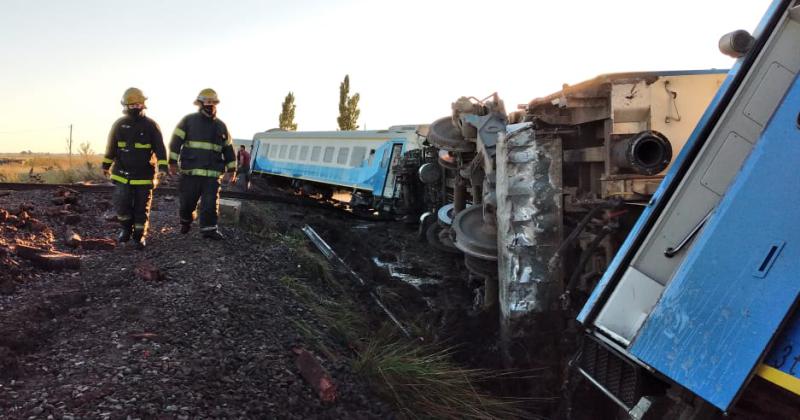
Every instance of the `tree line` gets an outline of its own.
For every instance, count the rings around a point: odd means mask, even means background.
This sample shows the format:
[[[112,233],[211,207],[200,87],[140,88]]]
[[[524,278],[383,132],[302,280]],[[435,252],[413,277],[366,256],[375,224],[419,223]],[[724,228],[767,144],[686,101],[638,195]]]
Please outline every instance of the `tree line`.
[[[339,130],[358,130],[357,121],[360,115],[360,110],[358,106],[361,94],[357,93],[350,95],[350,86],[349,75],[346,75],[340,84],[339,93],[339,115],[337,119]],[[289,131],[297,131],[297,124],[294,119],[295,119],[296,106],[294,93],[290,91],[286,96],[281,107],[281,112],[279,116],[279,129]]]

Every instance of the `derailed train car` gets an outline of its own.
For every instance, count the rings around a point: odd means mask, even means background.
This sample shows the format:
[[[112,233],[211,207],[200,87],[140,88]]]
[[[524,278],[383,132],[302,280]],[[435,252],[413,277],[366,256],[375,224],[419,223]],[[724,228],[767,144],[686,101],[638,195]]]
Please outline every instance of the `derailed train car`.
[[[603,75],[532,101],[509,115],[496,94],[483,100],[461,98],[452,104],[452,115],[432,122],[427,140],[435,149],[445,182],[437,180],[430,184],[445,185],[440,204],[422,217],[434,245],[462,252],[473,275],[482,281],[485,305],[499,305],[506,324],[518,316],[546,309],[554,304],[573,308],[584,300],[662,179],[675,154],[679,152],[703,112],[725,77],[725,70],[622,73]]]
[[[464,252],[466,265],[483,284],[486,304],[499,304],[501,346],[508,361],[523,357],[555,372],[552,384],[575,392],[573,373],[600,389],[632,418],[714,418],[726,411],[745,418],[797,418],[800,401],[799,357],[798,270],[796,209],[799,196],[796,178],[800,95],[798,41],[800,30],[799,2],[775,0],[753,37],[739,30],[720,40],[722,52],[741,58],[729,73],[709,72],[634,73],[606,75],[531,102],[520,111],[507,115],[497,95],[481,100],[461,98],[452,105],[452,115],[432,123],[428,139],[437,152],[452,190],[448,204],[430,212],[438,244]],[[751,398],[750,402],[737,407],[737,400]],[[567,406],[577,399],[563,398]]]
[[[586,333],[576,367],[580,374],[633,416],[651,415],[663,418],[709,418],[724,412],[743,418],[798,418],[800,414],[800,313],[797,308],[800,291],[800,227],[796,219],[800,196],[796,170],[800,161],[800,57],[800,2],[773,0],[753,37],[744,31],[735,31],[720,40],[721,51],[738,59],[686,145],[577,317]]]
[[[252,156],[252,173],[269,177],[274,182],[280,182],[304,194],[329,199],[339,190],[348,193],[350,207],[357,212],[369,213],[379,211],[391,213],[403,213],[407,207],[401,201],[410,194],[402,194],[397,172],[398,162],[405,156],[406,160],[421,153],[426,126],[422,125],[391,126],[388,130],[358,131],[298,132],[275,130],[258,133],[254,136]]]

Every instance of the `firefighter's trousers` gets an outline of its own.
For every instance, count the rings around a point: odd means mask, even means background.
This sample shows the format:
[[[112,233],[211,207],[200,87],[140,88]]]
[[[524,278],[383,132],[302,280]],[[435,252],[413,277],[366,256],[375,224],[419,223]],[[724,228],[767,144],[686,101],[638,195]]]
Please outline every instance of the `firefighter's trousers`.
[[[194,219],[194,214],[200,200],[199,219],[199,223],[201,231],[212,230],[217,230],[218,208],[218,202],[220,187],[220,178],[214,177],[187,175],[181,175],[179,183],[179,191],[180,207],[179,211],[180,221],[183,224],[191,224]]]
[[[121,224],[122,228],[132,232],[135,239],[143,238],[146,234],[149,223],[149,216],[151,204],[153,185],[132,185],[119,183],[114,186],[113,200],[117,215],[118,220]]]

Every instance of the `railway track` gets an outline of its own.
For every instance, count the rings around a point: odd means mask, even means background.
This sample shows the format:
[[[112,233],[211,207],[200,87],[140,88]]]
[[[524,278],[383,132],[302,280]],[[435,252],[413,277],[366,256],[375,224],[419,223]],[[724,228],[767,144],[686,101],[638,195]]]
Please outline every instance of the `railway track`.
[[[282,194],[260,193],[228,190],[223,188],[220,192],[220,197],[225,198],[252,201],[280,203],[335,211],[353,218],[376,221],[394,220],[384,215],[368,215],[355,213],[342,204],[328,201],[321,201],[310,197],[290,194]],[[113,184],[45,184],[0,182],[0,191],[21,191],[54,190],[64,188],[80,192],[93,193],[112,193],[114,188]],[[162,185],[153,190],[155,194],[161,196],[178,196],[178,189],[170,185]]]

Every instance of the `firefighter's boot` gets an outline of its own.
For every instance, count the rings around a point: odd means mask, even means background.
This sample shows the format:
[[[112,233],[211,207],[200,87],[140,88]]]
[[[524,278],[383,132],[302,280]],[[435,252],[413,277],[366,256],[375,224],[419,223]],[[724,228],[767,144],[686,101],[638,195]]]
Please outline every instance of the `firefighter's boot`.
[[[123,224],[118,234],[117,238],[117,242],[121,244],[121,243],[125,243],[129,241],[131,238],[132,230],[132,226],[128,224]]]
[[[135,245],[137,249],[144,249],[146,245],[145,235],[143,230],[134,230],[132,236],[131,236]]]
[[[226,238],[216,229],[212,229],[214,230],[207,230],[202,232],[203,239],[204,238],[205,238],[217,241],[223,240]]]

